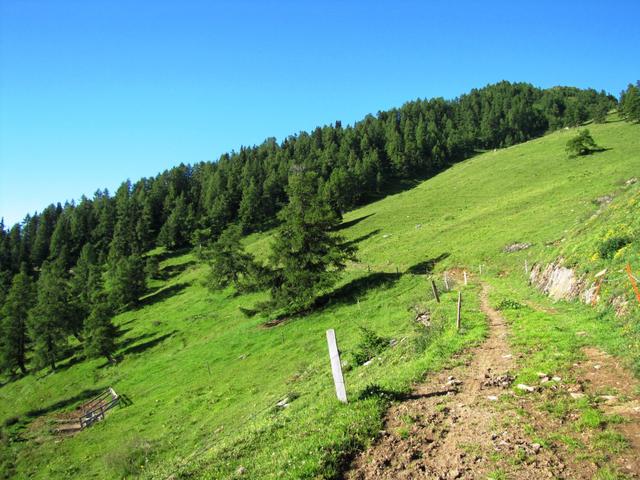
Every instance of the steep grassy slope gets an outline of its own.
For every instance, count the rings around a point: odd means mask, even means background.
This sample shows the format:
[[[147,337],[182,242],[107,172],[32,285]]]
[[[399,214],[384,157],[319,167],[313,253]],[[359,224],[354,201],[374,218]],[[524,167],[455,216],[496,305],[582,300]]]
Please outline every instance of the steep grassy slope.
[[[481,339],[486,329],[477,298],[478,265],[483,263],[485,276],[506,296],[514,284],[517,292],[525,292],[521,263],[554,259],[559,244],[573,241],[569,234],[582,226],[600,208],[592,200],[619,190],[624,182],[640,172],[640,126],[614,121],[590,127],[595,140],[608,150],[587,157],[567,159],[563,146],[576,130],[561,131],[534,141],[475,157],[412,189],[346,214],[343,234],[360,247],[358,263],[350,265],[341,286],[327,297],[324,307],[311,315],[268,329],[261,326],[261,318],[245,318],[237,307],[251,307],[261,294],[233,297],[230,291],[212,295],[200,284],[207,270],[190,252],[166,257],[161,266],[168,279],[156,284],[140,309],[122,314],[115,320],[122,329],[120,363],[109,367],[102,361],[74,363],[72,357],[57,374],[33,375],[0,387],[0,416],[12,438],[25,440],[5,443],[1,457],[6,469],[19,477],[50,478],[113,478],[139,475],[150,478],[165,478],[170,475],[221,478],[233,476],[241,466],[249,478],[299,478],[335,475],[344,457],[374,436],[389,398],[407,391],[424,372],[441,367],[454,352]],[[360,340],[360,325],[397,342],[370,365],[350,368],[345,377],[352,401],[347,406],[335,402],[323,331],[334,327],[347,362]],[[109,385],[130,399],[130,405],[114,410],[107,420],[75,436],[60,440],[49,433],[52,416]],[[455,292],[445,294],[439,307],[430,299],[424,274],[432,268],[435,272],[456,267],[475,272],[470,285],[465,289],[464,330],[458,335],[453,328]],[[247,238],[248,248],[260,256],[265,253],[270,237],[264,233]],[[427,330],[416,327],[414,310],[433,309],[433,326]],[[517,253],[503,254],[503,247],[517,241],[533,243],[533,247]],[[278,410],[274,404],[288,396],[290,407]]]

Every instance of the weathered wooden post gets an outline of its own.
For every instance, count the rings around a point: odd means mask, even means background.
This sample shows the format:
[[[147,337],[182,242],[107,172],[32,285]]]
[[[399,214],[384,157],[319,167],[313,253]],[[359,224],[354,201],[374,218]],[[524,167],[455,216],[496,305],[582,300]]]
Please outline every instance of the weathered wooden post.
[[[437,303],[440,303],[439,295],[438,292],[437,287],[434,280],[432,279],[431,281],[432,291]]]
[[[479,267],[479,272],[481,276],[482,274],[482,264],[480,264]]]
[[[337,398],[342,402],[347,403],[347,396],[341,365],[340,357],[334,329],[328,329],[326,332],[333,378],[335,386]]]
[[[526,258],[524,261],[524,265],[525,275],[528,275],[528,262]]]
[[[467,286],[467,274],[466,269],[463,273],[464,279],[464,285]]]
[[[458,292],[457,312],[456,327],[459,332],[461,325],[461,310],[462,296],[461,292]]]
[[[448,275],[446,270],[444,273],[444,280],[445,288],[448,292],[450,290],[448,280]]]

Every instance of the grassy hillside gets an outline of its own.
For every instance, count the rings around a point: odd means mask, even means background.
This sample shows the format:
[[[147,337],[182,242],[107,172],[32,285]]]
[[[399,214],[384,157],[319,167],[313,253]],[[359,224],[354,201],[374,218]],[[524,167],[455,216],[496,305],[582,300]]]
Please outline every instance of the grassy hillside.
[[[334,476],[349,453],[361,447],[377,433],[388,401],[410,389],[411,383],[443,365],[457,351],[481,339],[487,329],[478,305],[478,265],[482,263],[484,280],[493,284],[497,295],[536,296],[526,287],[522,267],[525,257],[530,262],[552,260],[567,245],[590,245],[609,223],[627,220],[610,217],[594,199],[613,193],[637,199],[639,184],[624,185],[640,171],[640,127],[615,120],[589,127],[594,138],[607,151],[569,160],[563,148],[576,130],[564,130],[521,145],[486,153],[457,165],[414,188],[348,213],[341,233],[359,246],[359,262],[349,266],[342,283],[325,298],[324,308],[273,328],[263,328],[261,317],[245,318],[237,307],[251,307],[263,294],[233,296],[230,291],[210,295],[201,283],[207,270],[190,252],[163,256],[161,266],[167,280],[157,282],[139,309],[119,315],[115,321],[121,328],[119,363],[113,366],[97,361],[75,363],[72,356],[56,374],[32,375],[0,387],[0,419],[5,424],[2,468],[20,478],[113,478],[139,476],[146,478],[187,477],[306,478]],[[108,385],[131,400],[128,406],[115,409],[107,420],[70,438],[59,439],[50,433],[53,415],[71,408]],[[433,271],[442,287],[440,271],[462,267],[473,273],[470,285],[464,289],[464,327],[461,333],[454,332],[455,291],[443,295],[442,304],[436,305],[428,291],[426,273]],[[334,327],[347,365],[346,382],[351,402],[344,406],[335,400],[323,332]],[[351,356],[361,340],[361,325],[394,342],[368,366],[355,366]],[[269,234],[249,236],[246,246],[257,255],[266,254]],[[599,320],[610,336],[625,329],[605,313]],[[414,321],[416,311],[432,310],[432,326],[426,329]],[[533,243],[531,248],[515,253],[503,253],[503,247],[515,242]],[[595,237],[581,237],[594,214],[600,211]],[[579,309],[582,326],[594,321],[587,306],[570,306]],[[617,352],[622,350],[614,340],[601,342],[603,347]],[[276,408],[276,402],[289,397],[289,408]],[[535,341],[522,330],[522,344]],[[610,261],[599,258],[598,268]],[[571,354],[555,361],[569,361]],[[637,202],[627,206],[637,211]]]

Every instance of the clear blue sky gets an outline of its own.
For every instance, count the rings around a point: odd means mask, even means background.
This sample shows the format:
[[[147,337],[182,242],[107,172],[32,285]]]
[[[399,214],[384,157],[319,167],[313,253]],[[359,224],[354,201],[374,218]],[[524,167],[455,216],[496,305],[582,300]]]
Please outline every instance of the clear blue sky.
[[[366,115],[421,97],[451,97],[499,80],[527,81],[543,88],[559,84],[604,89],[616,95],[630,82],[640,78],[640,3],[636,1],[517,2],[337,1],[125,1],[1,0],[0,7],[0,215],[9,225],[53,202],[75,199],[107,186],[112,192],[122,180],[151,176],[176,164],[218,159],[221,153],[274,136],[280,141],[284,136],[337,120],[350,123]]]

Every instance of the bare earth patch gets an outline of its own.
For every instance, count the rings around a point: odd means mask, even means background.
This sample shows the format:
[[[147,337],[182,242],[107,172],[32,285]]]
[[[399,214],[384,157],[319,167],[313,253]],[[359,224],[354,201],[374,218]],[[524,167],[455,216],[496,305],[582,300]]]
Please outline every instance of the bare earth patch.
[[[586,360],[575,365],[576,377],[582,380],[585,392],[595,397],[599,403],[599,407],[607,414],[620,415],[625,421],[614,428],[628,440],[630,448],[624,451],[616,458],[616,462],[621,472],[633,478],[640,478],[640,382],[614,357],[596,348],[589,347],[584,349]]]

